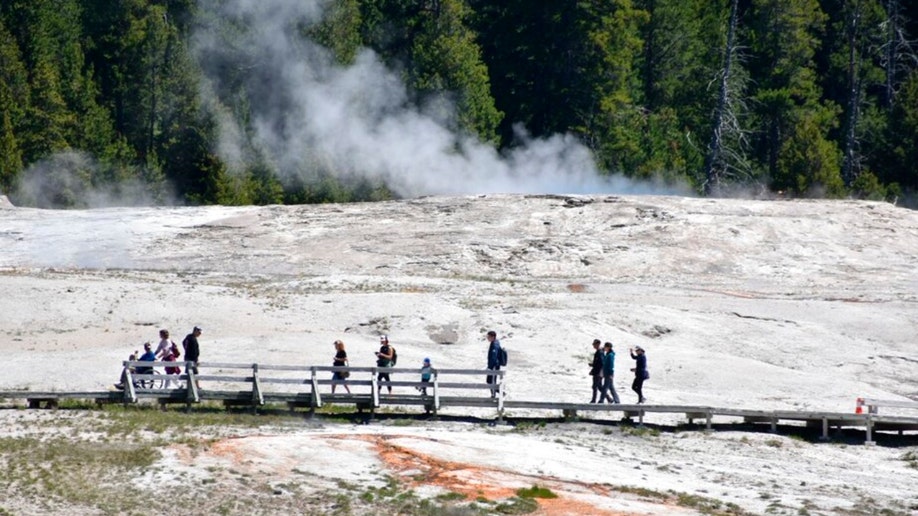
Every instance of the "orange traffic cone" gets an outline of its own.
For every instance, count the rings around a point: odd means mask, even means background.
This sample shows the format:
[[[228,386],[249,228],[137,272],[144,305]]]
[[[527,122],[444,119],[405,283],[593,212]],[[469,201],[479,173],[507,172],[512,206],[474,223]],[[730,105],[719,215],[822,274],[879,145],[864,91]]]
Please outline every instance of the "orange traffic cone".
[[[856,407],[855,414],[863,414],[863,412],[864,398],[857,398],[856,401]]]

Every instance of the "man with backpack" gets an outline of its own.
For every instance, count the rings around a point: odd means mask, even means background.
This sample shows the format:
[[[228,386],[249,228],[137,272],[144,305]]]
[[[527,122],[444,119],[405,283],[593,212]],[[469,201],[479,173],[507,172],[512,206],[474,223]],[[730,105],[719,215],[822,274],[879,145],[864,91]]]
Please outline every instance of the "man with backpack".
[[[387,368],[396,366],[397,357],[394,347],[390,346],[387,335],[381,335],[380,338],[381,347],[375,354],[377,358],[377,366]],[[377,380],[379,384],[384,380],[387,382],[391,382],[390,375],[388,372],[385,373],[379,372]],[[392,394],[392,385],[387,385],[389,394]]]
[[[496,371],[500,370],[501,366],[505,366],[507,362],[507,355],[505,350],[501,347],[501,343],[496,337],[496,332],[492,330],[487,332],[487,339],[489,343],[489,347],[487,357],[487,369]],[[492,385],[491,392],[491,397],[496,398],[497,391],[494,386],[497,382],[497,375],[488,374],[487,377],[487,383]]]
[[[196,325],[190,334],[188,334],[182,342],[185,353],[185,361],[190,364],[186,368],[186,374],[190,374],[192,371],[196,376],[198,373],[198,366],[200,351],[198,338],[202,335],[202,329]],[[200,389],[200,384],[196,378],[195,384],[198,389]]]

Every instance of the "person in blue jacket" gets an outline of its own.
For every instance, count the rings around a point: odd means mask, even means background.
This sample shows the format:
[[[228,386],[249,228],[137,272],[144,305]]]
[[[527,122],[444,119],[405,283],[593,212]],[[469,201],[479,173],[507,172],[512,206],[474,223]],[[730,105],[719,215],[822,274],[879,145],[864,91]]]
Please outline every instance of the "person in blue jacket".
[[[611,342],[605,342],[603,349],[602,367],[603,383],[602,394],[600,398],[599,403],[607,402],[616,404],[620,403],[619,397],[614,387],[614,377],[615,353]]]
[[[499,370],[501,366],[500,363],[500,356],[501,346],[500,342],[497,338],[496,332],[492,330],[487,332],[487,339],[489,343],[489,347],[487,357],[487,370]],[[496,397],[496,389],[492,386],[496,384],[497,379],[496,375],[489,374],[487,377],[487,383],[492,385],[491,394],[492,399]]]
[[[645,351],[639,345],[630,350],[631,358],[636,361],[636,366],[630,370],[636,374],[632,384],[632,390],[638,394],[638,404],[644,403],[646,399],[643,395],[642,390],[643,382],[648,378]]]

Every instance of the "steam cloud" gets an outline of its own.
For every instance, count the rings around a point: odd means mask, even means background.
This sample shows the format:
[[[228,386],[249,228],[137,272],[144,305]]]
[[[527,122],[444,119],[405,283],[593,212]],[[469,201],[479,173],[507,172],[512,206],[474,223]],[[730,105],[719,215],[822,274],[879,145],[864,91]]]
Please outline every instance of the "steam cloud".
[[[542,139],[533,139],[503,155],[473,137],[451,130],[447,119],[410,104],[408,93],[400,78],[369,49],[361,50],[354,64],[345,68],[335,64],[327,50],[303,38],[301,29],[322,20],[322,0],[233,0],[221,3],[205,2],[204,12],[245,29],[231,34],[214,25],[198,31],[193,48],[210,82],[205,97],[222,96],[242,91],[251,112],[251,132],[239,126],[234,117],[215,104],[221,131],[220,156],[237,170],[256,155],[266,158],[284,180],[308,180],[316,169],[344,176],[382,180],[397,194],[408,197],[431,194],[522,193],[644,193],[661,189],[653,185],[636,183],[622,177],[607,178],[599,175],[591,152],[570,135],[557,135]]]
[[[163,198],[172,197],[171,191],[163,185],[151,186],[138,179],[121,181],[101,186],[93,184],[91,177],[101,175],[103,167],[91,156],[84,152],[70,150],[56,153],[31,165],[25,170],[14,194],[17,204],[42,208],[59,208],[63,207],[84,208],[103,208],[121,206],[143,206],[161,203]]]

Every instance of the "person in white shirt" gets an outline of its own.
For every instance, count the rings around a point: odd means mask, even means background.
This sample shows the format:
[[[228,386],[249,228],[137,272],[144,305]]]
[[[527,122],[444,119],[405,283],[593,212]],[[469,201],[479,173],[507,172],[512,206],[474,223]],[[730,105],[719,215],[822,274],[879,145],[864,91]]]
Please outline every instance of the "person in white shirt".
[[[159,332],[160,339],[161,339],[155,351],[155,354],[158,359],[163,360],[167,355],[171,353],[171,350],[174,344],[169,337],[169,331],[165,329],[161,329]]]

